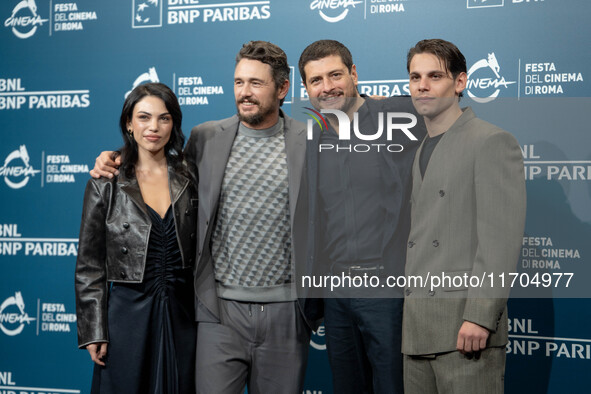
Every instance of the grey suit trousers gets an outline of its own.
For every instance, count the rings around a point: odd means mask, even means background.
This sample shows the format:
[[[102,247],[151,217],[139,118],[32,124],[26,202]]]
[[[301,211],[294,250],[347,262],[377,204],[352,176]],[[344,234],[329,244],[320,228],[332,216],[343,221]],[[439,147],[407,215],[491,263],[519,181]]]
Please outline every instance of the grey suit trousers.
[[[299,310],[297,302],[257,303],[250,303],[219,299],[221,323],[198,322],[197,340],[196,379],[197,394],[242,394],[246,385],[250,394],[279,393],[293,394],[302,392],[310,337],[310,331]]]
[[[405,394],[502,394],[504,390],[504,378],[506,351],[504,347],[491,347],[479,352],[478,356],[464,355],[457,351],[427,356],[404,356],[404,386]]]

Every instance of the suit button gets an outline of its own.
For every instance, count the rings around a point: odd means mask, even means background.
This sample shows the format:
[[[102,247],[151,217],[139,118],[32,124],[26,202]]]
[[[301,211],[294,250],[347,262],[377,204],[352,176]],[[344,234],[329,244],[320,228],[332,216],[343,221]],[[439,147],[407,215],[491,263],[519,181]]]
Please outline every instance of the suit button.
[[[120,273],[121,278],[124,279],[126,278],[126,273],[122,271]]]
[[[408,243],[408,247],[411,248],[415,245],[415,242],[413,241],[409,241]]]
[[[198,251],[198,256],[201,256],[202,252],[200,251]]]
[[[127,229],[131,226],[129,224],[128,222],[124,222],[123,225],[124,228]]]
[[[438,247],[439,246],[439,242],[438,240],[434,240],[432,243],[434,247]]]
[[[126,254],[128,253],[128,249],[126,247],[122,247],[121,249],[121,253]]]
[[[195,234],[193,233],[191,233],[190,236],[191,239],[195,239]]]
[[[428,292],[429,297],[430,296],[434,296],[435,295],[435,291],[432,290]]]
[[[410,289],[406,289],[405,292],[405,293],[408,297],[412,292]]]
[[[189,209],[186,209],[185,211],[185,215],[188,216],[190,216],[190,212]]]
[[[206,223],[205,223],[207,227],[209,224],[209,220],[206,220]]]
[[[192,264],[193,262],[193,258],[190,258],[189,260],[189,264]]]
[[[444,190],[439,190],[439,195],[440,197],[444,197],[445,195],[445,194]]]

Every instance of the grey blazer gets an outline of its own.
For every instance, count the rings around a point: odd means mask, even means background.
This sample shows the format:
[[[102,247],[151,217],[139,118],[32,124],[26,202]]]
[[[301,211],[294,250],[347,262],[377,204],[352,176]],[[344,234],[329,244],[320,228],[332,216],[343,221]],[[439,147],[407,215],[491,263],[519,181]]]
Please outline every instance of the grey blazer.
[[[452,351],[456,349],[458,331],[465,320],[473,322],[491,330],[487,346],[504,346],[507,341],[507,315],[506,300],[510,289],[500,287],[498,274],[514,271],[518,260],[525,225],[526,199],[524,171],[522,156],[518,143],[512,135],[476,117],[471,109],[467,108],[456,122],[442,137],[432,154],[424,179],[420,176],[419,161],[422,145],[417,152],[413,165],[413,184],[411,200],[411,227],[407,248],[406,275],[434,276],[449,275],[472,275],[487,279],[482,287],[458,286],[448,283],[433,289],[428,286],[408,286],[405,291],[402,352],[409,355],[422,355]],[[494,286],[490,286],[490,273],[495,277]]]
[[[204,123],[193,128],[185,150],[185,155],[188,165],[198,181],[198,227],[197,262],[195,270],[196,316],[197,321],[219,322],[219,306],[215,282],[213,261],[210,248],[212,229],[216,217],[222,182],[233,143],[239,127],[239,118],[235,115],[229,118],[218,121],[212,121]],[[280,115],[284,118],[285,140],[288,170],[289,198],[291,225],[293,231],[297,199],[299,192],[305,156],[306,140],[305,125],[287,116],[281,111]],[[297,248],[295,244],[298,237],[292,236],[292,267],[295,267],[296,252]]]

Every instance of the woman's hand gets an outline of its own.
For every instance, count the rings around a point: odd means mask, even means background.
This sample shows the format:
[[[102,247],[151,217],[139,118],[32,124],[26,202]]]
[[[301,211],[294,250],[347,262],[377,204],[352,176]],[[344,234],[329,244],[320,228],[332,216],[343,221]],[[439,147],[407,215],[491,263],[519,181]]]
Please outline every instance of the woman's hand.
[[[99,365],[105,366],[104,360],[107,354],[107,348],[108,342],[100,342],[96,343],[88,344],[86,348],[90,354],[92,361]]]

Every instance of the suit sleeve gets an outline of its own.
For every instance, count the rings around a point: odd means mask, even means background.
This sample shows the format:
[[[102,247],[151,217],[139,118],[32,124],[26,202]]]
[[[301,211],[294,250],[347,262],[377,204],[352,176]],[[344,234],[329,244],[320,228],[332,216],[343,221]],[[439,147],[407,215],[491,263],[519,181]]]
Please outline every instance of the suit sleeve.
[[[107,315],[107,284],[105,223],[107,207],[104,199],[95,180],[91,179],[87,182],[84,198],[75,275],[76,304],[78,339],[79,348],[85,348],[88,344],[96,342],[108,342]]]
[[[477,245],[472,274],[481,278],[486,275],[484,284],[480,287],[470,287],[464,311],[463,319],[480,325],[494,332],[505,308],[510,289],[505,285],[504,289],[500,285],[499,274],[515,271],[521,247],[525,223],[526,205],[525,176],[521,151],[515,138],[507,132],[502,131],[493,133],[484,141],[476,155],[474,171],[475,181]],[[490,273],[495,277],[491,287]]]

